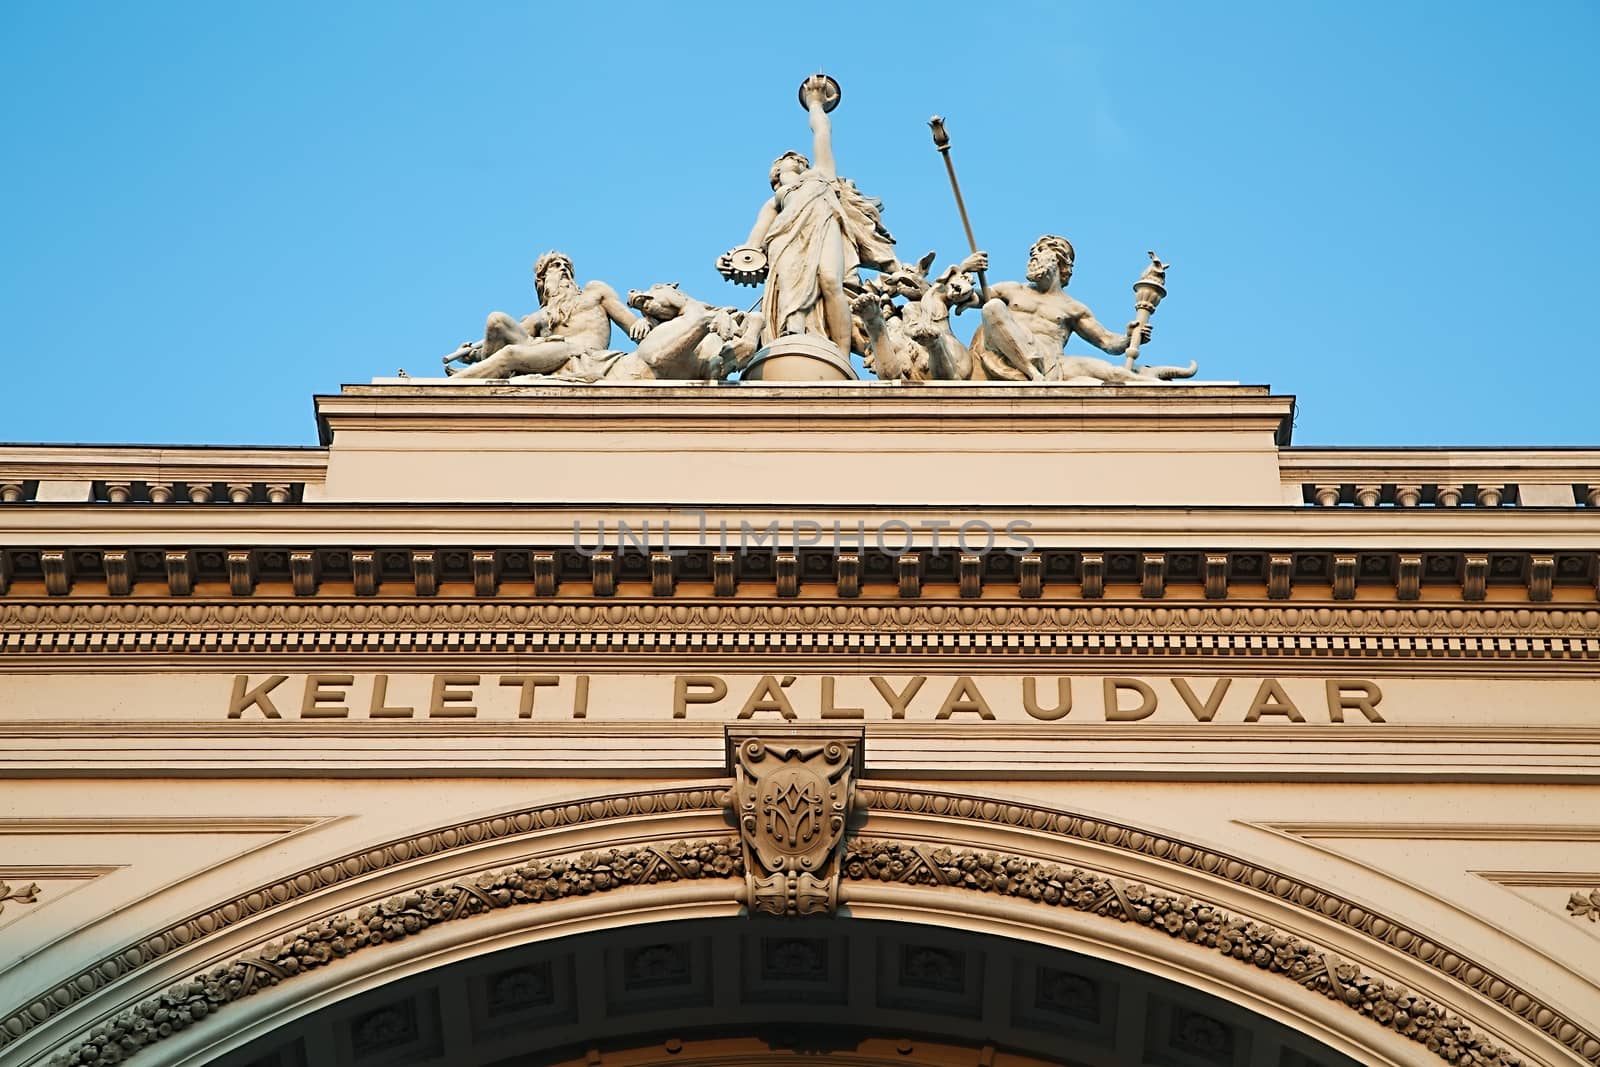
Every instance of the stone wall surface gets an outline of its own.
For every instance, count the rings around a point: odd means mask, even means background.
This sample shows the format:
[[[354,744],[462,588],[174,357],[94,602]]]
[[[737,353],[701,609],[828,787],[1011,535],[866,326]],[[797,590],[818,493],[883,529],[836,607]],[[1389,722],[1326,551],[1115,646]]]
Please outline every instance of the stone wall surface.
[[[1365,1062],[1600,1063],[1600,924],[1600,590],[1599,454],[1314,454],[1288,445],[1292,400],[1252,386],[1166,390],[1000,387],[355,387],[318,401],[325,450],[251,456],[0,447],[0,637],[0,960],[0,1060],[205,1063],[341,998],[471,953],[472,929],[533,942],[663,915],[867,915],[1049,942],[1215,991],[1237,980],[1236,1002]],[[814,832],[754,818],[818,772],[814,754],[832,744],[839,834],[812,855],[814,883],[753,862]],[[981,550],[950,540],[952,526],[981,520],[1002,538]],[[684,516],[685,541],[663,542],[660,521]],[[870,531],[842,545],[833,522]]]

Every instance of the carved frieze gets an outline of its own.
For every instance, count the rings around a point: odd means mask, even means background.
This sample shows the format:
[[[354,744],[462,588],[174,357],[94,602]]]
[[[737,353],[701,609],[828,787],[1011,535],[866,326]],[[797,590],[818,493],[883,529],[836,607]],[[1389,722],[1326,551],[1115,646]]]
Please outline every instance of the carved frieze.
[[[391,604],[361,602],[156,603],[111,599],[95,602],[0,602],[0,657],[27,661],[137,656],[157,650],[223,657],[311,654],[336,646],[342,655],[448,652],[454,655],[622,650],[641,656],[681,654],[680,634],[693,633],[695,651],[757,658],[775,649],[806,658],[847,652],[921,656],[940,649],[1029,657],[1044,653],[1081,660],[1162,657],[1261,658],[1264,640],[1273,655],[1460,663],[1507,658],[1573,663],[1600,660],[1600,610],[1581,608],[1312,606],[1207,604],[1186,606],[1118,605],[831,603],[498,603],[481,601]]]
[[[852,802],[852,776],[860,761],[861,732],[836,736],[754,736],[730,731],[734,776],[731,800],[744,848],[749,911],[783,916],[826,915],[836,910],[839,874],[838,859]]]
[[[735,878],[743,872],[740,849],[732,840],[698,840],[589,852],[576,857],[540,858],[512,868],[424,888],[311,924],[286,937],[265,944],[213,969],[178,983],[99,1024],[52,1063],[61,1067],[107,1067],[195,1024],[232,1003],[315,969],[325,967],[368,947],[394,941],[445,923],[501,909],[601,893],[624,887],[678,881]],[[376,1043],[394,1031],[395,1019],[374,1019]]]
[[[900,600],[959,600],[992,595],[1030,599],[1040,596],[1046,575],[1051,588],[1097,601],[1288,599],[1292,583],[1298,593],[1336,602],[1353,600],[1359,583],[1363,602],[1384,596],[1395,605],[1414,599],[1418,589],[1469,604],[1488,599],[1535,604],[1566,598],[1587,601],[1600,574],[1600,558],[1592,551],[1533,552],[1379,551],[1328,553],[1324,551],[1047,549],[1021,553],[909,549],[894,553],[863,547],[842,551],[783,547],[770,551],[701,547],[637,550],[569,547],[530,551],[493,545],[447,550],[395,547],[378,554],[367,548],[198,548],[182,543],[139,550],[44,546],[6,549],[7,594],[92,599],[109,594],[151,599],[211,595],[249,601],[285,593],[336,603],[351,596],[382,596],[387,603],[450,595],[489,600],[537,597],[695,600],[709,596],[749,603],[822,592],[821,577],[834,577],[840,598],[869,583],[891,589]],[[254,580],[241,581],[235,561],[251,561]],[[102,567],[102,552],[123,552],[112,571]],[[173,578],[174,561],[182,565],[183,575]]]
[[[1136,923],[1217,951],[1242,963],[1293,978],[1432,1048],[1450,1063],[1511,1064],[1504,1054],[1438,1005],[1331,958],[1321,949],[1266,924],[1235,918],[1202,900],[1126,885],[1108,876],[1066,868],[1027,856],[949,848],[918,841],[887,842],[853,841],[834,862],[848,900],[850,883],[937,886],[1008,896]],[[216,971],[176,985],[107,1023],[69,1052],[68,1064],[98,1064],[84,1049],[92,1040],[138,1034],[136,1049],[160,1037],[149,1022],[159,1010],[174,1031],[245,993],[333,961],[340,955],[416,929],[502,907],[677,878],[740,878],[745,872],[743,842],[729,839],[615,849],[568,859],[542,857],[513,870],[415,891],[356,916],[320,921],[297,936],[261,947]],[[1296,879],[1178,840],[1065,812],[920,789],[877,785],[861,791],[861,807],[1018,828],[1151,856],[1253,889],[1399,950],[1522,1017],[1590,1063],[1600,1063],[1600,1038],[1523,989],[1407,927]],[[390,866],[536,830],[648,814],[714,810],[714,790],[700,788],[625,795],[536,808],[397,840],[262,887],[107,957],[0,1021],[0,1048],[89,994],[168,953],[275,906]]]
[[[1600,921],[1600,888],[1593,888],[1586,893],[1582,891],[1574,892],[1567,903],[1567,910],[1576,918],[1586,918],[1591,922]]]
[[[1076,867],[1069,868],[1017,854],[986,852],[903,841],[862,840],[851,843],[839,861],[839,873],[848,883],[934,887],[1013,898],[1135,924],[1298,983],[1423,1046],[1449,1064],[1517,1067],[1522,1061],[1446,1007],[1340,959],[1315,944],[1266,923],[1234,915],[1205,900],[1183,896]],[[291,935],[259,946],[211,970],[175,984],[94,1027],[53,1062],[61,1067],[95,1067],[120,1062],[244,998],[377,945],[490,912],[655,883],[736,878],[746,873],[738,842],[713,839],[608,849],[576,856],[539,857],[515,867],[425,887],[307,925]],[[922,953],[900,960],[901,982],[945,990],[960,982],[960,960]],[[1217,1045],[1214,1027],[1186,1028],[1191,1044]],[[1580,1044],[1567,1043],[1587,1061],[1600,1058],[1576,1028],[1564,1023]],[[649,961],[651,975],[674,965],[669,958]]]
[[[853,883],[894,883],[949,888],[1022,899],[1051,907],[1070,909],[1138,925],[1210,949],[1248,965],[1291,978],[1301,986],[1346,1005],[1430,1050],[1450,1064],[1469,1063],[1490,1067],[1519,1067],[1523,1061],[1444,1007],[1423,996],[1372,975],[1310,943],[1267,924],[1231,914],[1207,902],[1075,868],[1068,868],[1019,855],[931,846],[924,843],[860,840],[851,842],[843,859],[843,879]],[[1191,1037],[1213,1044],[1217,1035],[1194,1033]],[[1596,1056],[1579,1049],[1592,1063]]]

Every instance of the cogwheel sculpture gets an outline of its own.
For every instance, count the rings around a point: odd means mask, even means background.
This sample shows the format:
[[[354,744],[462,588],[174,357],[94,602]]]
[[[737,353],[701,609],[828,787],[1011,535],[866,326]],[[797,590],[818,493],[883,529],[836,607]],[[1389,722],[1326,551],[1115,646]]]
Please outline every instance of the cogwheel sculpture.
[[[766,255],[760,248],[742,246],[732,250],[718,259],[717,268],[724,277],[736,284],[755,287],[765,281],[768,275],[768,260]]]

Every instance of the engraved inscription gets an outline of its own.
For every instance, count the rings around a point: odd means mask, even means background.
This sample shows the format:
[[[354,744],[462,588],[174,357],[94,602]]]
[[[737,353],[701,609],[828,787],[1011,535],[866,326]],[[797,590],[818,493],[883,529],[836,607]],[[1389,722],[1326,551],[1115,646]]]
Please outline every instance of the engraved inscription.
[[[440,719],[634,721],[674,719],[722,722],[850,721],[1045,724],[1266,725],[1384,723],[1383,692],[1375,681],[1360,678],[1222,677],[1201,678],[1108,676],[1062,673],[1015,676],[812,674],[552,674],[368,674],[338,673],[235,675],[226,697],[227,719]]]

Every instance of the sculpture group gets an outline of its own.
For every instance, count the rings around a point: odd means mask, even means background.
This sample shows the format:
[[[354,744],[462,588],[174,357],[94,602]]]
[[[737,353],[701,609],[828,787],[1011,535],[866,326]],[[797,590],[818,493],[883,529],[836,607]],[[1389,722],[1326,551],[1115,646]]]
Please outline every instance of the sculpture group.
[[[498,310],[489,316],[482,339],[464,343],[443,359],[448,373],[457,379],[515,379],[526,375],[565,381],[720,380],[737,373],[748,379],[855,377],[846,356],[853,353],[881,380],[1045,381],[1072,384],[1149,384],[1193,376],[1197,366],[1134,366],[1141,344],[1150,340],[1149,317],[1164,294],[1167,265],[1155,257],[1135,285],[1137,317],[1121,332],[1106,327],[1065,290],[1074,266],[1074,248],[1064,236],[1044,235],[1030,248],[1024,281],[987,284],[988,254],[977,250],[933,276],[934,252],[909,265],[897,259],[894,239],[882,223],[882,205],[836,173],[829,114],[842,97],[837,83],[827,75],[813,75],[799,89],[812,131],[812,156],[785,151],[768,171],[772,197],[762,206],[746,241],[716,259],[716,268],[729,282],[762,287],[761,299],[748,312],[695,300],[673,284],[632,291],[624,301],[612,287],[596,279],[579,286],[570,257],[554,251],[542,255],[533,269],[539,309],[519,320]],[[1120,362],[1064,353],[1074,334]],[[964,342],[951,318],[975,310],[980,325]],[[632,353],[611,349],[613,324],[638,344]],[[784,355],[803,357],[804,372],[775,371]],[[948,139],[935,118],[935,141],[948,160]]]

